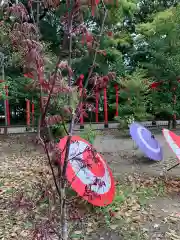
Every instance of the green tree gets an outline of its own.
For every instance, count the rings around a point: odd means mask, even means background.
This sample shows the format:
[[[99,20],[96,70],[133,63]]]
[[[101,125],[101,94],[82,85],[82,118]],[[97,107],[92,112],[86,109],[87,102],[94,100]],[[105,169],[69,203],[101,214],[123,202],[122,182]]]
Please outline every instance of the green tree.
[[[169,117],[174,115],[175,113],[178,117],[180,108],[179,104],[174,104],[173,98],[175,94],[178,100],[180,96],[180,90],[178,81],[180,74],[180,53],[178,50],[180,46],[180,39],[179,41],[180,32],[179,28],[180,20],[179,13],[180,15],[180,6],[179,3],[176,7],[172,7],[168,9],[158,13],[154,15],[153,21],[142,24],[138,26],[138,31],[141,35],[141,39],[145,43],[147,52],[146,53],[146,61],[141,63],[144,68],[148,70],[148,75],[154,79],[154,81],[163,81],[160,87],[160,91],[153,91],[151,95],[152,105],[156,114],[159,114],[161,112],[165,112]]]
[[[121,88],[120,89],[120,98],[121,98],[119,106],[119,119],[126,121],[128,124],[128,119],[132,119],[132,118],[137,121],[141,121],[145,120],[150,119],[151,115],[147,113],[147,104],[148,102],[147,95],[149,91],[149,86],[150,82],[146,79],[146,73],[144,70],[140,69],[136,69],[131,75],[126,75],[125,79],[124,77],[119,79]]]

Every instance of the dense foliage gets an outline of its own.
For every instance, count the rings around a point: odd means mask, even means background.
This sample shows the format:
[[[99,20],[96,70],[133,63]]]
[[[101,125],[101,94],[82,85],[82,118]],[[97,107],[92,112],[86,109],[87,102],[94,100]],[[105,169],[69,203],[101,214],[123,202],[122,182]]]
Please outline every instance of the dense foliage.
[[[119,85],[119,117],[122,119],[131,116],[138,120],[150,119],[154,118],[170,119],[174,116],[179,117],[180,106],[178,102],[180,92],[179,87],[180,65],[179,44],[180,4],[175,0],[152,1],[148,0],[120,0],[115,4],[107,3],[108,14],[104,24],[104,32],[99,44],[97,57],[95,63],[92,62],[98,40],[104,12],[101,3],[98,7],[89,9],[85,1],[80,2],[82,12],[75,12],[76,25],[71,29],[74,31],[72,39],[71,62],[73,70],[73,75],[71,80],[74,84],[82,73],[84,77],[83,85],[89,92],[92,86],[87,85],[87,81],[90,67],[94,63],[93,70],[96,74],[91,76],[92,82],[97,80],[104,82],[109,73],[116,73],[116,78],[110,77],[108,84],[108,99],[109,119],[112,120],[115,114],[115,94],[114,85],[116,81]],[[37,8],[37,4],[33,3],[31,9],[26,1],[22,1],[25,5],[28,16],[27,22],[38,24],[39,28],[38,38],[42,45],[46,60],[45,67],[45,76],[54,68],[56,56],[60,54],[60,59],[69,61],[69,39],[65,28],[66,24],[66,3],[62,1],[59,5],[53,0],[53,5],[47,0]],[[38,115],[40,110],[38,101],[40,92],[36,89],[36,91],[30,91],[32,87],[30,79],[25,78],[23,74],[30,71],[34,73],[34,77],[37,78],[37,73],[32,66],[25,64],[22,49],[18,49],[12,43],[12,34],[9,34],[12,28],[15,16],[8,19],[1,9],[0,40],[0,50],[5,56],[5,78],[8,83],[10,89],[11,109],[18,105],[21,109],[25,107],[24,98],[33,99],[36,104],[36,114]],[[161,82],[157,89],[151,89],[150,87],[153,82]],[[59,109],[64,105],[68,105],[62,97],[59,101]],[[103,109],[103,94],[101,94],[100,103],[100,109]],[[56,110],[52,108],[50,111],[56,114]],[[33,10],[34,15],[32,17],[31,10]],[[91,101],[95,102],[92,95]],[[91,15],[94,10],[94,16]],[[103,120],[103,111],[101,118]],[[76,31],[80,31],[78,35]],[[60,17],[62,21],[59,22]],[[101,86],[103,89],[103,82]]]
[[[67,169],[74,125],[84,116],[86,117],[89,109],[94,109],[94,96],[101,93],[100,105],[103,109],[103,96],[105,99],[107,89],[109,111],[114,119],[115,111],[115,98],[114,85],[119,86],[119,93],[118,97],[119,103],[119,121],[126,125],[133,120],[141,121],[155,117],[163,117],[176,120],[179,110],[178,98],[180,93],[179,88],[180,65],[179,44],[180,4],[175,1],[118,0],[115,4],[109,1],[98,0],[92,1],[80,0],[54,1],[50,0],[38,1],[25,1],[8,2],[1,2],[0,45],[0,50],[2,77],[5,82],[1,81],[0,92],[3,92],[4,84],[9,85],[9,98],[11,102],[11,109],[19,106],[19,111],[24,110],[25,98],[35,101],[38,127],[37,142],[43,146],[48,160],[57,193],[59,198],[60,214],[57,234],[60,239],[69,240],[67,211],[68,203],[67,190],[74,180],[74,175],[69,185],[67,179]],[[99,188],[103,187],[105,183],[96,179],[91,184],[86,184],[84,194],[92,199],[98,195],[90,188],[94,185]],[[57,131],[62,135],[67,135],[65,143],[61,152],[56,144]],[[89,129],[86,137],[93,144],[95,133]],[[83,163],[81,168],[88,167],[88,163]],[[36,233],[38,239],[40,234]],[[92,151],[88,146],[88,151]]]

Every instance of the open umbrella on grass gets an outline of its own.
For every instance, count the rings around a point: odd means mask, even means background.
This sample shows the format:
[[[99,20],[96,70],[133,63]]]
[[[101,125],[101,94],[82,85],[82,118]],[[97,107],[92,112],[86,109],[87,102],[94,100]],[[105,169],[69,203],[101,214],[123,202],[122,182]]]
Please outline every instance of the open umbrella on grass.
[[[159,143],[148,129],[138,123],[135,122],[130,125],[130,134],[132,138],[135,142],[139,149],[150,159],[155,161],[159,161],[163,159],[162,149]]]
[[[177,135],[173,132],[167,129],[163,129],[162,131],[165,138],[168,144],[171,149],[175,154],[178,160],[177,164],[176,164],[168,169],[166,170],[168,171],[174,168],[179,165],[180,165],[180,136]]]
[[[115,188],[114,179],[112,173],[110,169],[101,155],[94,150],[93,151],[92,145],[87,142],[87,141],[83,139],[78,136],[72,136],[71,139],[70,146],[69,150],[68,163],[66,171],[66,176],[71,186],[79,195],[92,204],[98,206],[105,206],[109,204],[113,201],[115,193]],[[59,144],[59,148],[61,152],[61,164],[65,163],[64,162],[65,156],[65,150],[68,137],[66,136],[60,140]]]

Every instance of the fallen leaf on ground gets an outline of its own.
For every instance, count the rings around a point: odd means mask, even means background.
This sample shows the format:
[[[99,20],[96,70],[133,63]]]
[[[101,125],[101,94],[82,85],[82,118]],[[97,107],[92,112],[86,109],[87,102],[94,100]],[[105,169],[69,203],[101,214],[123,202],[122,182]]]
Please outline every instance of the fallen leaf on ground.
[[[114,230],[118,228],[118,225],[117,225],[113,224],[115,225],[110,225],[110,227],[113,231]]]

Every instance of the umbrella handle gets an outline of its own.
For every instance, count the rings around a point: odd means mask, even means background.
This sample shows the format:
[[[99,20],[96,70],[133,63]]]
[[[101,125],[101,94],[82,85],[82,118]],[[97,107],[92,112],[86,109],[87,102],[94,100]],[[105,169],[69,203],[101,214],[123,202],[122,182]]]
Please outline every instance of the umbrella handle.
[[[180,165],[180,163],[178,163],[176,164],[171,167],[166,170],[169,171],[179,165]]]
[[[138,147],[135,141],[133,141],[133,148],[134,150],[138,149]]]

